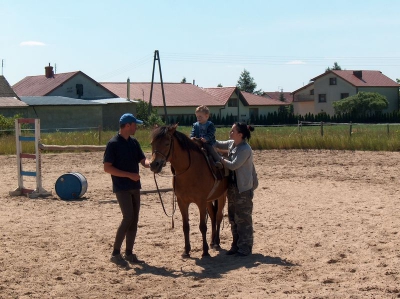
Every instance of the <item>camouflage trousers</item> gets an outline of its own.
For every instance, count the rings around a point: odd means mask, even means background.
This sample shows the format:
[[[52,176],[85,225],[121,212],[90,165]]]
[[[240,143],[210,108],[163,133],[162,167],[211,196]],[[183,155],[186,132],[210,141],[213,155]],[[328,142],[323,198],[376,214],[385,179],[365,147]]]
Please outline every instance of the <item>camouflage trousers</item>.
[[[246,255],[251,254],[253,245],[253,225],[252,218],[253,202],[252,200],[254,195],[253,190],[250,190],[240,193],[237,187],[232,185],[228,187],[228,191],[227,195],[228,199],[228,215],[229,221],[231,225],[231,230],[233,238],[231,249]]]

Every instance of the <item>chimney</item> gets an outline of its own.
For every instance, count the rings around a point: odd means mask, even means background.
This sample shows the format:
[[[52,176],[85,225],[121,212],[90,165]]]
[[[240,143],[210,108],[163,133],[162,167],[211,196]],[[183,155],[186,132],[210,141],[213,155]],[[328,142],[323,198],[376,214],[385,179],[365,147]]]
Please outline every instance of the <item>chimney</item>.
[[[46,78],[53,78],[54,76],[53,69],[52,65],[51,67],[49,62],[49,66],[45,67],[45,74]]]
[[[359,71],[353,71],[353,76],[354,74],[357,78],[362,79],[362,71],[361,70]]]
[[[195,80],[193,78],[193,85],[195,85]]]
[[[128,76],[127,83],[127,100],[130,100],[130,79]]]

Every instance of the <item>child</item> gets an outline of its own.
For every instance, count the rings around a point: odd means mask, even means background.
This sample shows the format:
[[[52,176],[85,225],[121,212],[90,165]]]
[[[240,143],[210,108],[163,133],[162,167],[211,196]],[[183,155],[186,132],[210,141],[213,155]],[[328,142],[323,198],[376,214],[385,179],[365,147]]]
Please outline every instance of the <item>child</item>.
[[[216,142],[215,135],[216,128],[212,122],[208,120],[210,114],[209,110],[207,106],[202,105],[196,108],[195,113],[197,120],[197,122],[193,124],[193,127],[190,134],[190,138],[194,139],[195,138],[199,138],[203,143],[203,145],[209,155],[211,155],[213,161],[211,161],[218,169],[222,169],[224,167],[220,161],[221,157],[219,155],[215,150],[213,146]]]

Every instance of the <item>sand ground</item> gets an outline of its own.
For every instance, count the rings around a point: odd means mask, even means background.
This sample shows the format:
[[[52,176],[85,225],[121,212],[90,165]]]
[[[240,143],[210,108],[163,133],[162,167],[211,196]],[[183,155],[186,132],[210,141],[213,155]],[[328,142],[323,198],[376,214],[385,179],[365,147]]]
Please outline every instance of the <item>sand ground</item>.
[[[0,201],[0,298],[400,298],[400,190],[399,179],[400,153],[393,152],[307,151],[254,151],[255,162],[261,184],[255,192],[253,217],[255,242],[253,255],[243,258],[224,255],[232,240],[225,207],[224,226],[222,230],[222,251],[210,250],[211,257],[201,258],[201,237],[198,227],[197,206],[191,205],[191,237],[192,253],[190,258],[182,258],[184,243],[179,210],[174,216],[175,228],[171,229],[171,219],[164,215],[157,193],[143,194],[137,240],[134,251],[146,264],[120,268],[109,262],[115,232],[121,218],[119,208],[111,189],[111,178],[102,170],[102,152],[42,154],[43,187],[54,195],[43,199],[29,199],[23,196],[12,197],[7,193],[17,187],[16,156],[0,156],[1,182]],[[88,190],[80,200],[66,201],[60,200],[55,191],[54,185],[58,177],[68,172],[79,172],[87,178]],[[148,169],[141,169],[143,190],[155,190],[153,175]],[[171,188],[171,173],[167,170],[157,178],[160,188]],[[171,211],[172,192],[162,194]],[[34,187],[34,181],[25,180],[25,187]]]

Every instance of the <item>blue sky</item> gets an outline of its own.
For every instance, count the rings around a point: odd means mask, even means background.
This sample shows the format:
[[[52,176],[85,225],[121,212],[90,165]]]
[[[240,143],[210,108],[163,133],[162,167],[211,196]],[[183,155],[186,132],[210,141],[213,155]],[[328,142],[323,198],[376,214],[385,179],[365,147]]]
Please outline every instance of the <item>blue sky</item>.
[[[99,82],[122,82],[130,78],[131,82],[151,82],[154,51],[159,50],[163,82],[179,82],[185,77],[188,82],[204,87],[235,86],[243,70],[248,70],[259,88],[265,91],[292,91],[302,87],[336,61],[345,70],[379,70],[393,80],[400,77],[400,0],[369,1],[365,0],[306,1],[222,0],[183,1],[177,0],[107,1],[75,0],[63,1],[0,0],[0,57],[3,61],[3,74],[12,86],[25,77],[44,74],[44,67],[50,64],[56,67],[56,73],[81,71]],[[159,83],[158,63],[154,79]]]

